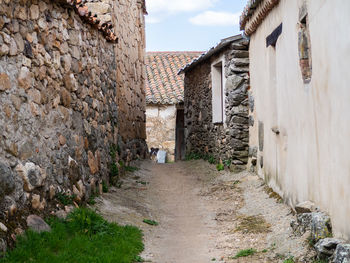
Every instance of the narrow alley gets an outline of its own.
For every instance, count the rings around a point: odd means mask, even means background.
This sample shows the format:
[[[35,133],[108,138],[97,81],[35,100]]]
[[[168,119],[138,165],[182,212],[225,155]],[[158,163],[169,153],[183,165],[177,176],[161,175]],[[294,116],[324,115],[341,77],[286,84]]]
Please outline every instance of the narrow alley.
[[[301,263],[314,255],[308,251],[305,237],[298,237],[294,235],[289,225],[293,217],[291,210],[278,199],[269,197],[269,191],[263,182],[256,175],[246,172],[235,174],[225,171],[218,172],[215,167],[204,161],[189,161],[160,165],[147,161],[139,162],[140,170],[126,176],[122,180],[121,189],[113,188],[97,200],[96,206],[99,212],[110,221],[122,224],[138,226],[144,231],[145,250],[142,256],[147,262],[164,263],[249,262],[284,262],[289,258],[299,259]],[[238,252],[247,249],[253,251],[252,256],[240,258],[234,258]],[[155,220],[160,225],[154,226],[143,223],[145,219]]]

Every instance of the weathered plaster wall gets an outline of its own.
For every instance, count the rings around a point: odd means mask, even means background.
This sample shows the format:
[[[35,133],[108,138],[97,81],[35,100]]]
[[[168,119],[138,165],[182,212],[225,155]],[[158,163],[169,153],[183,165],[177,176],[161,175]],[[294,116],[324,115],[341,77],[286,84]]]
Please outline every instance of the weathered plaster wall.
[[[263,151],[258,151],[258,173],[293,206],[300,201],[312,200],[331,215],[335,236],[350,239],[350,227],[348,223],[348,217],[350,213],[350,164],[348,156],[350,128],[350,115],[345,113],[349,112],[350,91],[348,87],[349,78],[348,69],[348,62],[350,58],[350,41],[348,33],[350,2],[338,0],[306,0],[309,18],[309,28],[311,41],[312,75],[310,84],[304,84],[300,69],[298,52],[299,10],[303,3],[302,0],[294,1],[282,0],[280,4],[272,11],[255,33],[251,36],[250,51],[251,62],[250,66],[251,84],[256,107],[253,113],[255,124],[250,130],[250,146],[259,146],[259,121],[264,134],[261,138],[263,142]],[[277,42],[276,48],[266,48],[266,37],[283,21],[283,32]],[[281,134],[277,135],[271,129],[277,127]],[[263,164],[262,169],[259,162],[263,156]]]
[[[147,144],[149,148],[158,148],[167,152],[167,161],[175,161],[175,146],[176,112],[176,105],[147,105],[146,110],[146,122],[147,140]]]
[[[122,155],[129,158],[144,155],[147,149],[143,134],[145,133],[144,122],[144,95],[142,89],[144,77],[142,59],[144,39],[137,37],[143,29],[143,15],[141,6],[133,3],[132,8],[128,10],[126,1],[120,3],[121,10],[115,13],[118,17],[118,35],[121,42],[117,45],[107,42],[99,31],[84,23],[74,11],[50,1],[27,0],[15,1],[0,0],[0,222],[8,227],[7,233],[0,231],[0,250],[3,250],[3,238],[12,243],[10,236],[16,230],[26,228],[25,215],[32,213],[46,214],[56,211],[54,196],[58,191],[69,195],[74,192],[76,202],[87,200],[93,190],[100,185],[102,179],[108,181],[111,158],[109,151],[111,144],[121,145]],[[128,90],[131,100],[128,109],[119,104],[125,97],[123,89]],[[129,130],[129,136],[124,136],[120,131],[124,131],[126,125]],[[120,71],[126,77],[120,79]],[[123,81],[128,78],[124,86]]]
[[[186,153],[194,152],[212,155],[218,160],[231,160],[233,164],[237,167],[245,168],[248,160],[248,98],[247,94],[249,87],[249,78],[248,73],[249,59],[247,43],[240,44],[233,44],[220,54],[213,56],[210,60],[205,61],[189,71],[185,75],[185,119]],[[223,64],[224,68],[225,86],[224,94],[225,98],[225,115],[223,124],[213,124],[212,117],[212,87],[211,66],[212,62],[216,61],[223,56],[224,60]]]

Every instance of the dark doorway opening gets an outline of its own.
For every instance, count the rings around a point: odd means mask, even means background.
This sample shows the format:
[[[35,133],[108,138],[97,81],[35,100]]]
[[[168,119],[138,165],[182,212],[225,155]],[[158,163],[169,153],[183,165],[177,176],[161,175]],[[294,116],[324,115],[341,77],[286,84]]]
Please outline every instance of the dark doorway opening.
[[[185,158],[185,137],[184,130],[185,132],[184,125],[184,109],[177,109],[176,124],[176,147],[175,149],[176,161],[179,160],[184,160]]]

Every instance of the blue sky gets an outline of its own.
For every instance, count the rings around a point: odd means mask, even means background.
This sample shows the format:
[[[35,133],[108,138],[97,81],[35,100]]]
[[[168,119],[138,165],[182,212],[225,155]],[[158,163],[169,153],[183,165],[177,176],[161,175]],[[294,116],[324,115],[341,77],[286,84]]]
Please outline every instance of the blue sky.
[[[238,22],[241,13],[247,1],[248,0],[146,0],[147,8],[149,14],[146,18],[146,39],[147,43],[146,47],[147,51],[204,51],[215,45],[222,39],[240,33]]]

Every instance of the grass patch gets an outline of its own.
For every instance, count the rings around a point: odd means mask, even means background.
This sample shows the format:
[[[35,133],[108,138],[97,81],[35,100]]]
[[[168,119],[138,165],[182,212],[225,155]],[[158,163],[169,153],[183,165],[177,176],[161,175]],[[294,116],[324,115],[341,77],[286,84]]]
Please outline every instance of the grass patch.
[[[225,167],[224,164],[220,164],[220,163],[216,165],[217,170],[220,171],[224,170]]]
[[[284,260],[283,263],[295,263],[294,258],[295,257],[289,257],[289,258]]]
[[[237,226],[235,230],[236,232],[249,233],[255,233],[253,234],[260,233],[265,233],[270,232],[271,225],[268,223],[266,221],[261,215],[256,215],[258,216],[239,216],[238,218],[240,222],[238,226]]]
[[[187,161],[193,160],[197,160],[202,159],[202,155],[198,153],[194,152],[189,152],[191,153],[186,154],[185,159]]]
[[[61,203],[61,204],[66,206],[67,205],[73,205],[74,200],[76,196],[74,194],[70,196],[62,192],[55,194],[56,199]]]
[[[109,189],[109,188],[106,182],[104,181],[102,181],[102,189],[103,193],[108,193]]]
[[[95,205],[96,203],[96,202],[95,198],[99,196],[96,194],[91,194],[91,195],[87,201],[88,204],[91,205]]]
[[[258,252],[255,249],[251,248],[249,249],[241,250],[233,257],[232,258],[232,259],[236,259],[242,257],[247,257],[255,254],[256,253]]]
[[[137,256],[134,258],[134,262],[145,262],[145,261],[141,256]]]
[[[208,157],[208,162],[211,164],[215,164],[216,162],[215,157],[211,155]]]
[[[60,220],[55,218],[48,221],[52,229],[51,232],[37,233],[27,230],[24,235],[18,237],[16,248],[6,254],[4,258],[0,259],[0,263],[30,262],[41,263],[59,263],[63,262],[67,263],[106,262],[132,263],[135,259],[143,250],[142,237],[142,232],[137,228],[130,226],[123,227],[113,223],[109,223],[93,211],[85,208],[75,209],[69,216],[67,220]]]
[[[275,200],[279,203],[282,203],[283,201],[282,197],[280,195],[273,191],[274,190],[266,185],[264,188],[265,191],[269,196],[271,198],[277,199]]]
[[[148,219],[144,219],[143,222],[147,224],[155,226],[159,225],[159,223],[153,220]]]
[[[137,167],[129,166],[125,166],[125,171],[128,172],[134,172],[139,170],[139,168]]]

